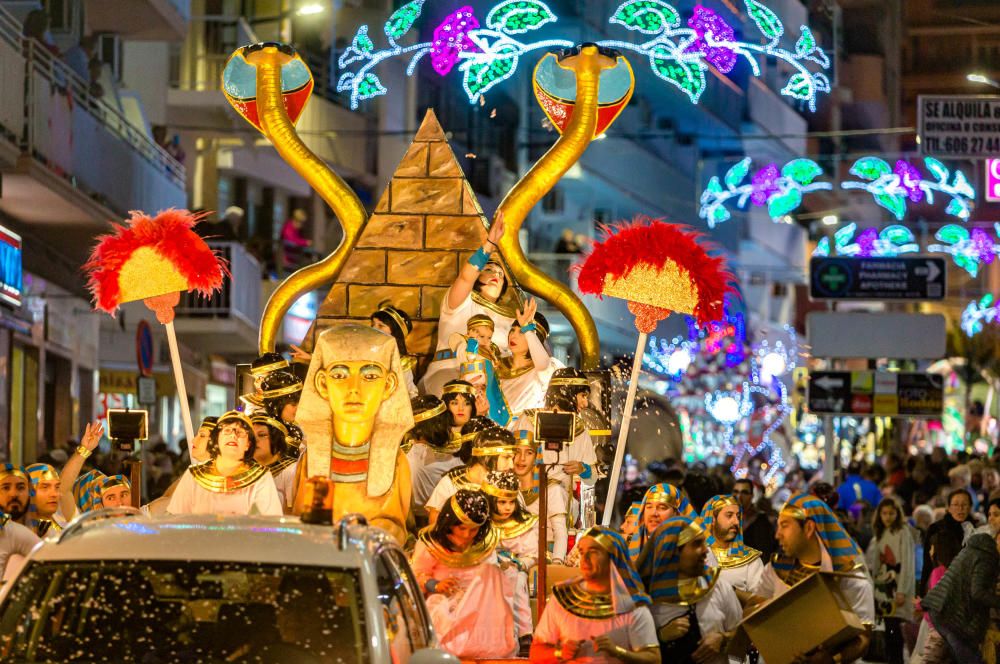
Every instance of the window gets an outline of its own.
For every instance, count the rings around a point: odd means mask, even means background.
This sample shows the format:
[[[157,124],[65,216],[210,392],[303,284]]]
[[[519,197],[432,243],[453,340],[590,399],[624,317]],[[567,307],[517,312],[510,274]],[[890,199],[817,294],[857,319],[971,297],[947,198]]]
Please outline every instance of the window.
[[[0,660],[45,662],[138,661],[177,662],[206,661],[245,661],[252,653],[267,661],[318,661],[331,664],[361,664],[369,661],[362,595],[357,570],[226,562],[148,561],[89,561],[79,562],[35,563],[27,570],[0,609]],[[142,529],[142,524],[121,524]]]
[[[416,588],[416,583],[408,564],[399,551],[389,549],[379,556],[377,565],[378,593],[383,606],[383,616],[389,641],[398,661],[407,661],[409,655],[430,645],[430,636],[429,621],[422,601]]]

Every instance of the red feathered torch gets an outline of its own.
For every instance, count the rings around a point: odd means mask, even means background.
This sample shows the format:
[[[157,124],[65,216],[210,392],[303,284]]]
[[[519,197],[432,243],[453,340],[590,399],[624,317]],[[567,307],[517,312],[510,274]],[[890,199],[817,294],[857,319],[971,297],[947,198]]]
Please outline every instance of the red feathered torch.
[[[578,267],[578,285],[581,292],[602,297],[606,295],[627,300],[629,309],[636,317],[635,322],[639,335],[609,486],[603,521],[609,527],[635,398],[647,336],[659,322],[674,312],[693,315],[701,326],[723,317],[725,295],[734,289],[735,278],[728,270],[722,257],[709,256],[701,241],[701,235],[692,229],[640,216],[632,222],[605,228],[605,239],[598,243]]]
[[[173,324],[174,308],[179,302],[180,292],[197,291],[206,297],[221,288],[224,275],[228,273],[224,260],[218,257],[192,229],[202,219],[188,211],[170,209],[152,217],[134,210],[124,225],[115,225],[113,232],[100,237],[84,269],[89,273],[89,287],[93,295],[96,308],[113,315],[122,303],[142,300],[156,315],[159,322],[165,325],[187,438],[189,445],[195,440]]]

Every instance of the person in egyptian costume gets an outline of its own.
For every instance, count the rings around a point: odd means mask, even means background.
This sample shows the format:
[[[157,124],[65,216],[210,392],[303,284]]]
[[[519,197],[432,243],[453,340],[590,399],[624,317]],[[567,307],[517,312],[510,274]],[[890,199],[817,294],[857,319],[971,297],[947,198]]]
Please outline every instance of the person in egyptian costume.
[[[211,461],[202,464],[190,466],[180,479],[166,509],[169,514],[264,515],[279,516],[283,514],[282,502],[271,473],[267,468],[255,461],[256,438],[250,418],[240,411],[230,411],[219,417],[216,428],[212,432],[208,447]]]
[[[513,464],[515,438],[512,433],[496,425],[478,432],[473,440],[471,450],[466,446],[460,453],[462,457],[468,456],[465,465],[451,470],[443,476],[426,502],[430,523],[433,524],[443,506],[457,490],[464,488],[479,489],[489,472],[506,470],[511,468]]]
[[[291,365],[283,356],[275,352],[267,352],[252,361],[250,368],[250,373],[254,391],[247,394],[240,395],[239,399],[243,403],[245,411],[249,413],[264,408],[262,383],[269,374],[274,371],[288,369]]]
[[[497,371],[500,377],[500,386],[512,415],[516,416],[526,410],[544,407],[546,391],[556,368],[544,344],[549,332],[549,324],[543,315],[535,312],[535,301],[530,299],[524,311],[517,312],[518,323],[511,326],[508,336],[508,347],[511,354],[501,358],[497,365]]]
[[[523,429],[518,432],[514,448],[513,469],[519,480],[521,498],[528,512],[538,517],[539,513],[540,481],[539,467],[542,455],[531,430]],[[551,546],[551,563],[561,563],[566,559],[568,544],[567,508],[567,496],[558,480],[553,478],[547,478],[546,496],[547,528],[547,544]]]
[[[640,575],[652,599],[651,609],[658,632],[662,662],[673,664],[728,664],[727,647],[742,618],[742,607],[732,587],[720,578],[720,569],[708,563],[708,547],[705,532],[697,521],[685,516],[674,516],[664,521],[655,531],[643,547],[637,565]]]
[[[53,466],[43,463],[36,463],[25,467],[31,483],[30,500],[28,511],[28,525],[39,537],[43,537],[49,532],[60,532],[66,523],[59,514],[60,476],[57,470]]]
[[[271,372],[264,379],[262,383],[261,401],[263,405],[262,413],[266,414],[284,424],[287,431],[286,440],[288,454],[297,457],[301,450],[304,440],[304,435],[301,429],[294,423],[303,388],[303,381],[290,369],[279,369]]]
[[[639,519],[641,508],[641,501],[634,501],[625,514],[620,529],[620,534],[628,541],[638,531],[639,525]]]
[[[295,483],[299,458],[297,445],[286,424],[263,411],[258,411],[251,418],[256,440],[254,460],[266,468],[272,475],[283,506],[286,512],[290,511],[294,501]]]
[[[422,529],[418,535],[411,562],[413,571],[420,586],[425,592],[427,608],[442,648],[463,659],[511,657],[518,649],[512,612],[504,594],[504,585],[495,548],[498,541],[498,533],[492,526],[488,500],[482,492],[462,488],[448,500],[435,524]]]
[[[581,576],[555,585],[536,626],[531,651],[531,661],[552,664],[561,662],[651,664],[661,661],[656,632],[649,606],[650,599],[628,557],[625,543],[621,536],[608,528],[596,526],[584,531],[579,540]]]
[[[733,494],[715,495],[704,505],[701,517],[709,548],[709,565],[721,569],[720,577],[735,589],[743,602],[747,602],[759,583],[764,567],[760,551],[746,545],[743,540],[741,507]]]
[[[444,402],[434,395],[422,395],[411,399],[411,409],[413,414],[414,426],[403,438],[402,448],[407,457],[412,478],[416,477],[420,470],[426,465],[451,459],[461,446],[458,438],[453,437],[450,425],[451,419]]]
[[[663,521],[677,515],[685,516],[691,519],[698,518],[698,514],[689,501],[685,493],[680,489],[668,483],[662,483],[651,486],[646,492],[640,506],[638,521],[638,529],[629,540],[629,555],[633,562],[637,561],[640,553],[647,540]]]
[[[406,338],[413,328],[412,320],[403,310],[387,302],[383,302],[370,316],[371,327],[391,335],[396,340],[402,371],[403,384],[408,395],[412,398],[417,396],[418,392],[414,378],[414,373],[417,367],[417,358],[407,352]]]
[[[780,596],[792,586],[818,571],[838,573],[838,583],[844,598],[863,624],[870,626],[875,624],[873,587],[867,572],[863,553],[824,501],[810,494],[796,494],[791,496],[779,512],[776,536],[780,550],[765,567],[755,594],[769,599]],[[821,651],[812,653],[806,660],[844,663],[855,661],[867,651],[870,637],[865,633],[846,643],[835,652]]]
[[[489,502],[493,527],[498,533],[497,551],[504,580],[504,591],[513,612],[517,634],[523,648],[533,630],[528,582],[528,572],[538,561],[538,517],[528,512],[520,501],[519,480],[512,470],[488,473],[481,490],[486,495]]]
[[[93,469],[79,476],[74,482],[71,489],[71,494],[73,498],[74,511],[70,519],[86,512],[102,509],[126,506],[131,506],[131,482],[122,474],[106,475],[99,470]]]
[[[405,526],[410,507],[411,485],[409,466],[400,444],[404,434],[414,426],[409,398],[402,384],[399,354],[394,338],[370,327],[353,324],[345,324],[329,328],[318,335],[295,420],[305,434],[306,453],[299,465],[294,513],[300,513],[305,508],[307,479],[319,477],[333,479],[333,515],[335,522],[347,514],[359,513],[365,516],[369,524],[387,530],[401,545],[406,539]]]

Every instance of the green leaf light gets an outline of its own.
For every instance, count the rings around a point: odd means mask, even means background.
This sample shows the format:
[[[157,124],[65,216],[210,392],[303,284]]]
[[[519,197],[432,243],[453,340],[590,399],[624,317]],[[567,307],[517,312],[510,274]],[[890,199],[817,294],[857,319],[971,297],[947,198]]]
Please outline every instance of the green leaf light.
[[[697,60],[690,62],[682,60],[673,52],[663,45],[656,46],[650,56],[651,65],[655,74],[662,79],[676,86],[686,93],[692,101],[696,102],[704,91],[706,84],[705,74]]]
[[[768,211],[772,219],[781,217],[796,209],[802,203],[802,192],[798,189],[792,189],[783,194],[771,197],[768,203]]]
[[[384,25],[384,33],[389,39],[394,41],[406,35],[419,17],[421,13],[424,0],[412,0],[395,11]]]
[[[645,34],[657,34],[669,28],[677,28],[680,24],[680,15],[674,7],[660,0],[631,0],[620,5],[610,20],[611,23],[618,24]]]
[[[806,185],[810,184],[819,176],[823,174],[822,168],[815,162],[809,159],[801,158],[787,163],[782,169],[781,174],[802,185]]]
[[[487,27],[509,34],[522,34],[531,30],[535,30],[548,23],[556,20],[555,16],[544,3],[531,0],[509,0],[494,7],[487,16],[486,21]]]
[[[729,189],[733,189],[740,185],[748,173],[751,162],[751,158],[745,158],[730,168],[725,177],[725,181],[726,185]]]
[[[781,37],[784,32],[784,27],[782,23],[775,13],[770,9],[756,0],[744,0],[748,14],[755,23],[763,35],[772,42],[776,42]]]

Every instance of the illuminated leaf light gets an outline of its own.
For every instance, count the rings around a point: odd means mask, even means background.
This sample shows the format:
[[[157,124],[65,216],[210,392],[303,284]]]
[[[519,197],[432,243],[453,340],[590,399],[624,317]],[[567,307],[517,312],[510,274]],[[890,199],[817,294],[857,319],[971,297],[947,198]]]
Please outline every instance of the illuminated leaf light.
[[[745,182],[752,162],[751,158],[747,157],[731,167],[720,182],[718,176],[712,176],[700,199],[699,216],[707,221],[710,228],[731,218],[731,212],[726,207],[727,202],[734,201],[737,208],[745,208],[749,202],[757,206],[767,206],[771,219],[779,219],[801,206],[804,194],[816,191],[832,190],[833,186],[830,182],[814,182],[816,178],[823,175],[822,168],[810,159],[796,159],[787,163],[779,170],[775,164],[769,164],[758,170],[752,177],[750,182]]]
[[[759,169],[748,184],[744,181],[750,170],[751,161],[749,157],[732,166],[721,181],[716,175],[710,179],[700,199],[699,216],[707,222],[710,228],[731,218],[731,210],[725,206],[732,201],[737,209],[745,209],[749,202],[759,206],[767,205],[772,220],[778,223],[802,204],[804,195],[817,191],[833,190],[833,183],[814,181],[823,174],[821,167],[812,160],[801,158],[788,162],[779,172],[776,164],[769,164]],[[935,204],[935,192],[952,198],[944,213],[968,220],[976,194],[963,173],[956,169],[953,174],[941,162],[931,157],[924,157],[924,163],[933,178],[925,180],[917,168],[905,160],[898,160],[894,167],[879,157],[869,156],[858,159],[849,172],[862,181],[847,180],[840,183],[841,189],[866,191],[873,196],[876,203],[891,212],[897,220],[903,220],[907,210],[907,202]],[[873,243],[890,239],[868,233],[864,241]]]
[[[852,222],[834,232],[834,246],[832,252],[829,237],[824,237],[819,241],[812,255],[819,257],[827,257],[832,255],[864,258],[873,257],[894,257],[902,254],[919,252],[919,247],[913,233],[909,228],[901,225],[891,225],[879,231],[874,228],[867,228],[855,239],[857,224]]]
[[[985,324],[997,322],[1000,318],[1000,305],[993,304],[995,300],[993,294],[986,294],[980,300],[970,302],[962,314],[960,322],[961,328],[968,337],[972,337],[982,331]]]
[[[663,0],[626,0],[613,12],[609,22],[651,38],[640,43],[617,40],[598,41],[598,46],[634,53],[648,60],[652,73],[682,91],[696,104],[707,86],[707,74],[711,67],[728,74],[744,58],[756,78],[762,76],[758,58],[776,59],[785,62],[792,72],[780,93],[807,104],[815,112],[818,94],[830,92],[830,80],[822,71],[812,72],[810,66],[828,70],[830,61],[807,26],[802,26],[793,51],[779,45],[785,29],[777,14],[756,0],[744,0],[745,9],[763,36],[763,41],[737,41],[734,30],[716,11],[697,4],[683,28],[679,10]],[[513,75],[523,55],[534,51],[573,47],[576,43],[563,39],[521,41],[518,37],[558,20],[554,12],[541,0],[504,0],[488,11],[483,28],[470,5],[454,10],[434,29],[432,41],[403,46],[396,43],[411,30],[421,13],[424,0],[414,0],[397,9],[383,26],[388,46],[377,50],[369,37],[367,26],[361,26],[353,42],[340,58],[341,69],[360,62],[360,69],[345,72],[338,81],[338,91],[350,92],[352,109],[362,100],[387,93],[374,69],[386,59],[408,57],[407,75],[412,75],[421,58],[430,53],[433,69],[444,77],[457,66],[463,78],[463,86],[472,104],[491,88]]]
[[[866,191],[873,195],[877,204],[888,210],[900,221],[904,218],[907,208],[907,200],[918,204],[926,197],[926,203],[934,204],[934,193],[939,192],[952,198],[944,212],[964,220],[968,219],[975,193],[962,171],[955,170],[953,179],[947,167],[932,157],[924,157],[925,164],[934,179],[924,179],[916,168],[904,160],[898,160],[893,168],[884,160],[872,156],[858,159],[849,172],[864,181],[846,181],[841,183],[842,189],[857,189]]]
[[[935,238],[945,244],[930,244],[927,248],[929,252],[935,252],[951,254],[956,265],[963,269],[972,277],[977,277],[980,264],[991,264],[1000,252],[1000,245],[994,243],[993,239],[986,231],[977,228],[970,231],[966,228],[952,223],[943,227],[936,232]],[[995,232],[1000,236],[1000,224],[994,224]]]

